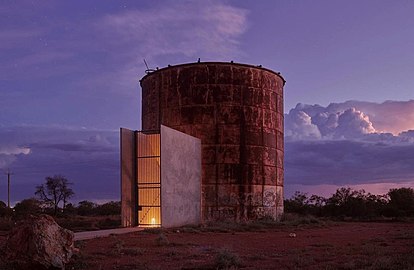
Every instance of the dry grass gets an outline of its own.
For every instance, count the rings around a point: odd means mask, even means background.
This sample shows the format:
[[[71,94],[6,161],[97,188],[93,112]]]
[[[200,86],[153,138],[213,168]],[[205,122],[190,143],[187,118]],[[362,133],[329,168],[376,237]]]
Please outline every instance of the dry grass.
[[[347,270],[356,269],[379,270],[386,269],[395,270],[399,269],[403,270],[414,269],[414,234],[411,226],[400,223],[336,223],[332,226],[322,220],[315,224],[312,218],[298,219],[293,216],[280,222],[267,220],[238,224],[223,223],[168,229],[157,228],[126,235],[114,235],[107,238],[76,242],[76,246],[80,249],[80,253],[74,256],[67,269],[100,269],[104,270],[117,269],[196,269],[200,270],[229,269],[272,269],[276,265],[281,269],[340,269]],[[297,238],[288,237],[291,231],[297,232]]]
[[[330,221],[324,219],[318,218],[311,216],[302,216],[295,214],[285,214],[281,221],[277,221],[270,219],[263,219],[254,221],[237,223],[233,222],[213,222],[198,226],[185,226],[171,230],[186,233],[196,233],[194,234],[205,232],[230,233],[239,232],[263,232],[274,229],[281,229],[287,227],[321,227],[333,225],[334,223]],[[155,233],[159,233],[156,230]]]

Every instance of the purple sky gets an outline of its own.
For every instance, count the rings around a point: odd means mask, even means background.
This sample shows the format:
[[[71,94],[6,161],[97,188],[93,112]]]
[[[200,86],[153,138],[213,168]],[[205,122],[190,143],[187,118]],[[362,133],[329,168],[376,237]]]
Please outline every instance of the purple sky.
[[[138,81],[144,74],[144,57],[152,68],[195,61],[200,57],[202,61],[231,61],[261,65],[282,73],[287,81],[285,89],[286,135],[286,170],[285,189],[288,196],[297,190],[328,195],[340,184],[382,193],[393,187],[414,185],[414,130],[414,107],[414,1],[218,1],[12,1],[5,0],[0,7],[0,170],[10,169],[15,173],[12,177],[12,202],[33,196],[34,189],[47,175],[64,174],[75,184],[76,200],[89,199],[100,200],[119,199],[119,127],[140,129],[140,90]],[[0,200],[6,200],[6,176],[0,176]]]

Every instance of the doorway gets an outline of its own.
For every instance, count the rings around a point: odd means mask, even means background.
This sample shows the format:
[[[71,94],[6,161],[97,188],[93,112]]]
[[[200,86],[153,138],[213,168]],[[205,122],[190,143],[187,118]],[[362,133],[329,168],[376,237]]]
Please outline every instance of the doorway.
[[[137,131],[136,136],[137,144],[136,142],[137,150],[136,156],[137,158],[137,194],[137,224],[141,227],[161,227],[161,168],[160,164],[161,160],[160,151],[160,135],[159,131]]]

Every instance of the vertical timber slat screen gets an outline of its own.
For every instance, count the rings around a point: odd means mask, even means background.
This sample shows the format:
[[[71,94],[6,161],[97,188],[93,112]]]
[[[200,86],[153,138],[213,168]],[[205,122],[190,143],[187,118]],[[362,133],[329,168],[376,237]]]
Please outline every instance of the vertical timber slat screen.
[[[138,219],[138,226],[145,227],[157,227],[161,226],[161,194],[160,190],[161,186],[160,163],[160,136],[159,131],[139,131],[136,136],[137,142],[137,173]]]

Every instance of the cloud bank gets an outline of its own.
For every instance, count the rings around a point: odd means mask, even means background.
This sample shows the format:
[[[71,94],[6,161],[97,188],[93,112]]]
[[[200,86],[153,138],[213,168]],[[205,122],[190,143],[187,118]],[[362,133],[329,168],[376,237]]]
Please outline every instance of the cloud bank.
[[[23,147],[12,145],[0,145],[0,170],[4,170],[16,160],[19,155],[26,155],[30,154],[31,150],[31,149],[27,147]]]
[[[286,185],[353,185],[381,183],[397,183],[411,185],[414,181],[414,100],[404,102],[390,101],[379,103],[352,101],[341,103],[332,103],[327,106],[299,104],[285,115],[285,177]]]
[[[361,102],[347,102],[327,106],[299,104],[285,115],[285,191],[288,196],[298,189],[318,194],[327,194],[326,190],[333,192],[338,186],[373,187],[381,193],[385,191],[379,187],[389,188],[414,185],[414,130],[403,130],[394,127],[409,127],[410,112],[404,117],[392,118],[399,113],[391,110],[388,102],[382,104],[366,103],[377,113],[374,117],[371,112],[367,113],[363,107],[357,106]],[[110,199],[119,199],[119,138],[118,131],[80,128],[64,126],[24,126],[0,127],[0,170],[10,168],[14,174],[12,178],[12,189],[13,201],[33,196],[34,187],[43,182],[46,175],[63,174],[73,182],[76,195],[75,201],[85,199],[105,200]],[[382,115],[381,123],[392,122],[392,128],[388,129],[384,124],[380,130],[377,124],[377,115]],[[6,190],[4,182],[0,182],[0,201],[5,199],[6,194],[2,194],[1,190]],[[398,102],[403,108],[411,106],[412,101]],[[397,106],[399,112],[404,111]],[[395,135],[390,131],[399,132]]]
[[[119,200],[119,137],[117,131],[76,128],[60,126],[51,127],[33,126],[16,126],[6,128],[0,126],[0,136],[1,140],[0,151],[0,169],[5,171],[9,168],[13,172],[12,181],[12,202],[34,196],[35,186],[43,183],[46,176],[61,174],[67,177],[74,184],[73,188],[76,194],[75,201],[86,199],[91,200]],[[0,181],[0,190],[6,190],[6,183]],[[0,191],[0,200],[5,200],[6,194]]]

